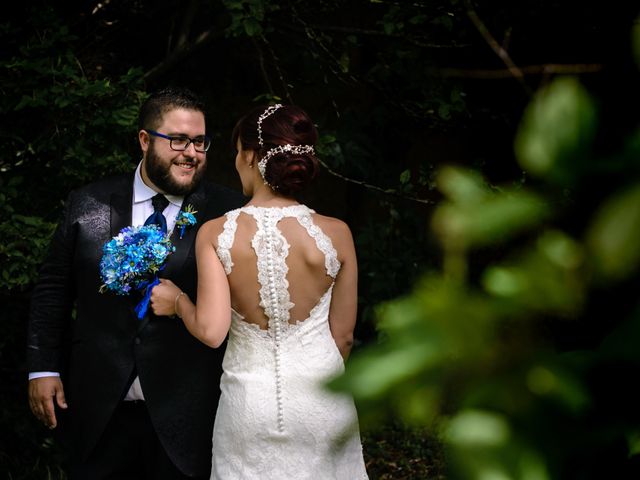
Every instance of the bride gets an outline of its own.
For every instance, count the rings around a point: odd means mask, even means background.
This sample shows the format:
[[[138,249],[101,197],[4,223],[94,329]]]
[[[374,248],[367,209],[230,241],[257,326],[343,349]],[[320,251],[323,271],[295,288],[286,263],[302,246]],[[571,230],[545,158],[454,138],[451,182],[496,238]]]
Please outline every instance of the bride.
[[[177,315],[194,336],[215,349],[230,334],[224,358],[220,400],[213,433],[212,479],[313,479],[366,480],[355,407],[350,397],[326,391],[322,384],[342,372],[352,345],[357,305],[357,269],[355,249],[349,228],[339,219],[322,216],[294,200],[294,194],[307,187],[318,169],[313,146],[318,134],[310,118],[299,107],[275,105],[251,111],[237,123],[232,136],[237,148],[236,165],[245,195],[252,197],[247,205],[203,225],[197,235],[198,297],[196,306],[172,281],[164,280],[152,290],[151,305],[157,315]]]

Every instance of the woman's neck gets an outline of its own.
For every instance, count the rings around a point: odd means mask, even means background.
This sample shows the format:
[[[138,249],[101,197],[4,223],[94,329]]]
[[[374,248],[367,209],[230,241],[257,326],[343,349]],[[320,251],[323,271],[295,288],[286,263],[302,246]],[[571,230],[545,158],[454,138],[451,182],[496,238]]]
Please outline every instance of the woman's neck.
[[[281,207],[293,205],[297,205],[299,203],[293,197],[289,197],[279,194],[265,185],[262,185],[262,188],[259,188],[255,191],[247,205],[250,205],[266,207]]]

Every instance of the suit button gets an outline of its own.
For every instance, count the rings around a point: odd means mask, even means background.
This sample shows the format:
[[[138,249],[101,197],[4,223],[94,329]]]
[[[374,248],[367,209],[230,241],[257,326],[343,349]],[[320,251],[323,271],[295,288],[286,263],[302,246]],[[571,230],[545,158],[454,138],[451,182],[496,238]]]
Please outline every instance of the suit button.
[[[141,344],[141,339],[138,337],[136,337],[135,340],[135,344],[137,345]]]

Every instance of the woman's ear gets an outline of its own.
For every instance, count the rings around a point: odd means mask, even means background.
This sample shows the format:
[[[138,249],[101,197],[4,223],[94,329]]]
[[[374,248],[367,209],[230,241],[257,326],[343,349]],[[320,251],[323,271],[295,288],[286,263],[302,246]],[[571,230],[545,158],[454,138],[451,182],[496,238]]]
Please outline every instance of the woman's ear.
[[[253,150],[247,150],[246,153],[245,159],[244,159],[249,168],[253,168],[256,163],[257,157],[257,153]]]

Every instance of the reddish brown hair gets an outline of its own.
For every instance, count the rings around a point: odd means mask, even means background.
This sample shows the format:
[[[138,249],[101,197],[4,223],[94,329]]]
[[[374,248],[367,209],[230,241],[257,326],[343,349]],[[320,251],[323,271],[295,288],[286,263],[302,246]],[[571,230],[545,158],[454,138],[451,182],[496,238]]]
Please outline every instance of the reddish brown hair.
[[[268,106],[260,106],[250,111],[237,122],[231,135],[234,147],[239,139],[243,149],[255,151],[260,159],[272,148],[281,145],[315,145],[318,138],[317,130],[309,116],[301,108],[291,105],[285,105],[263,120],[261,126],[264,145],[260,147],[258,138],[257,123],[259,117]],[[283,152],[276,154],[269,159],[266,167],[265,176],[266,181],[276,190],[284,195],[290,196],[304,189],[316,176],[318,169],[318,160],[312,153],[303,153]]]

